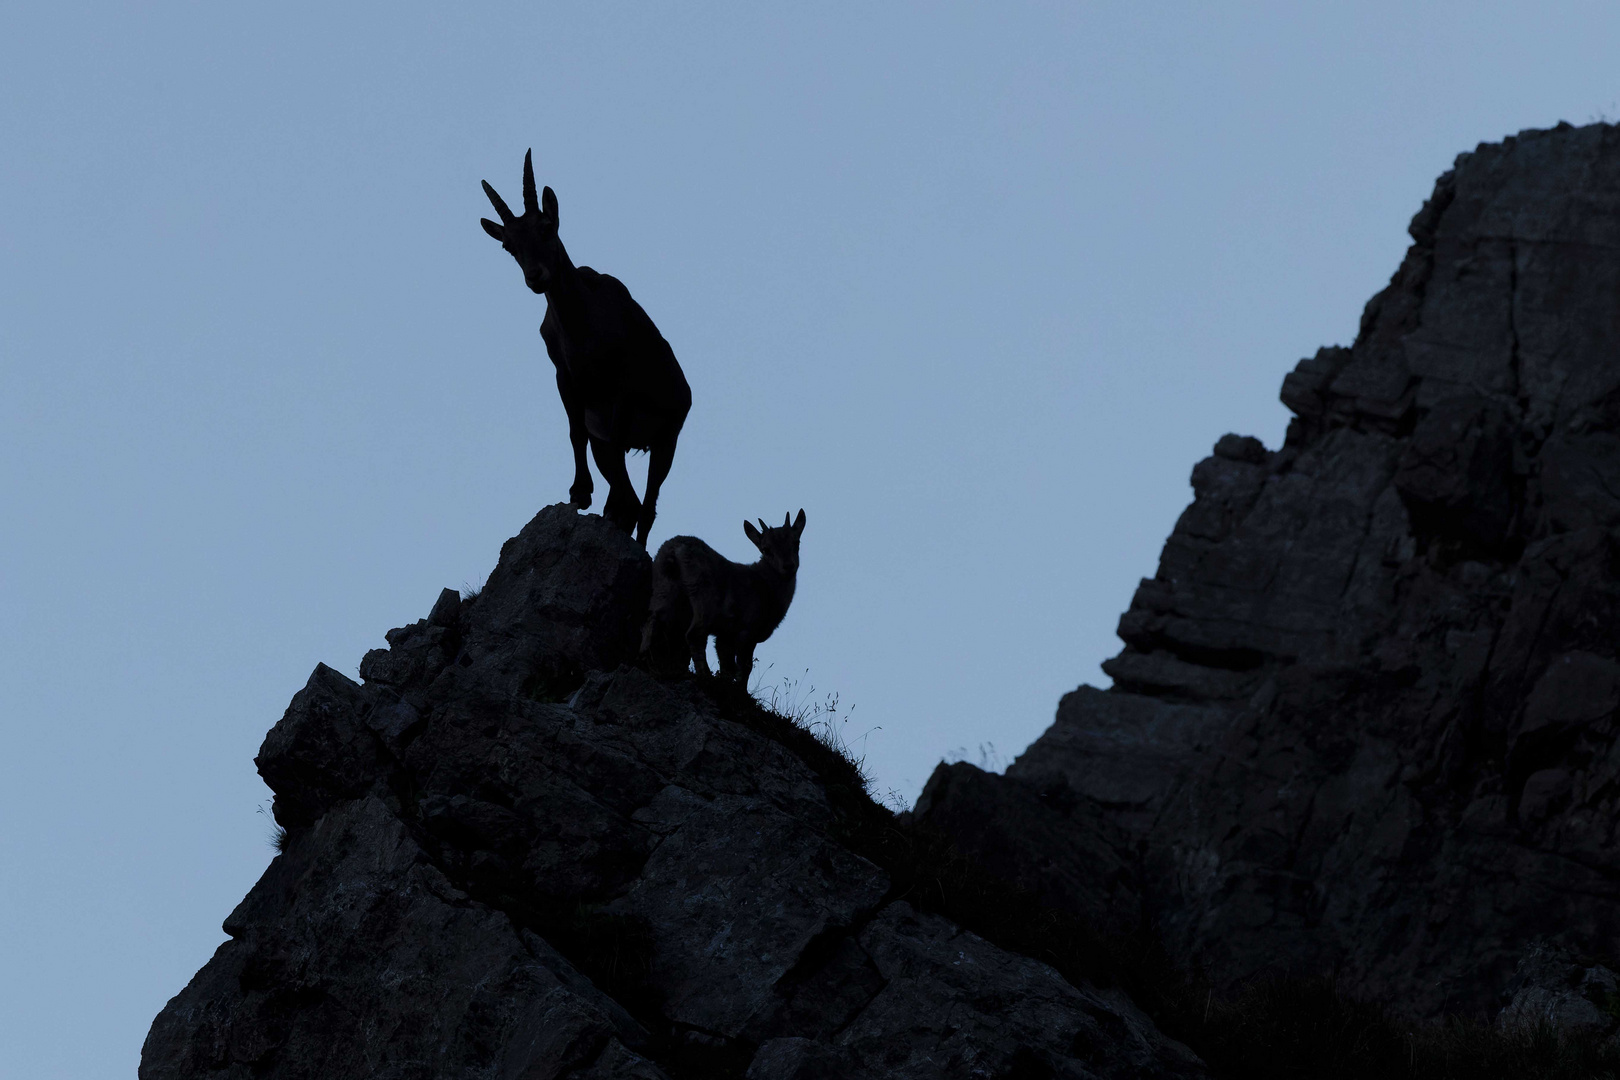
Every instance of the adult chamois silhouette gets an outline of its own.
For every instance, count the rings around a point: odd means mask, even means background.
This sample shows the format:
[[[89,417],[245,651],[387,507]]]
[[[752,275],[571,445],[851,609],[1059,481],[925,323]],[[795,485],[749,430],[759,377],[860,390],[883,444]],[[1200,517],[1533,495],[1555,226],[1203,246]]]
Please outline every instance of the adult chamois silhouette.
[[[518,261],[529,289],[548,298],[541,333],[556,371],[558,389],[567,415],[577,473],[569,492],[571,503],[582,510],[590,506],[593,484],[585,456],[586,441],[609,488],[603,516],[636,536],[644,548],[655,516],[658,492],[670,469],[677,440],[691,404],[690,389],[670,346],[623,284],[611,276],[572,263],[558,235],[558,203],[549,185],[537,199],[531,151],[524,156],[522,216],[515,216],[487,180],[482,185],[502,222],[481,219],[482,228]],[[628,450],[650,451],[645,499],[638,501],[624,463]]]
[[[773,633],[791,604],[795,590],[801,535],[807,521],[802,508],[794,520],[776,528],[744,522],[745,535],[761,550],[761,559],[749,565],[730,562],[697,537],[677,536],[662,543],[654,560],[652,594],[641,643],[641,655],[661,667],[675,655],[683,671],[688,655],[699,675],[709,675],[706,652],[709,635],[715,638],[720,674],[746,680],[752,670],[755,646]],[[670,650],[666,644],[678,637],[685,647]]]

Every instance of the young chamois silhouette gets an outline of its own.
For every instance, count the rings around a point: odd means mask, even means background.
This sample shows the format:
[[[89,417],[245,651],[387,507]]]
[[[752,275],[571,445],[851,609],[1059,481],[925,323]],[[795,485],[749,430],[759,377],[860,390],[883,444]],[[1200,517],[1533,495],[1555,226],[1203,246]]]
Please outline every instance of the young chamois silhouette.
[[[759,529],[744,521],[744,533],[761,551],[760,561],[747,565],[730,562],[701,540],[691,536],[676,536],[663,543],[654,558],[652,596],[640,646],[643,657],[657,664],[665,663],[676,650],[659,649],[659,644],[680,636],[698,674],[709,675],[706,652],[709,635],[715,638],[720,674],[746,680],[752,669],[755,646],[771,635],[784,617],[794,596],[801,535],[807,519],[802,508],[791,525],[785,515],[782,527],[770,528],[761,520]]]
[[[609,488],[603,516],[636,536],[644,548],[655,517],[658,492],[670,469],[677,440],[691,404],[690,389],[670,346],[623,284],[611,276],[572,263],[558,235],[558,203],[549,185],[537,199],[531,152],[525,155],[523,178],[524,214],[515,217],[487,180],[482,185],[502,222],[481,219],[482,228],[518,261],[529,289],[547,297],[547,310],[541,329],[568,420],[576,471],[569,493],[571,503],[580,510],[590,507],[593,484],[585,456],[586,441]],[[637,500],[624,459],[628,450],[650,451],[645,500]]]

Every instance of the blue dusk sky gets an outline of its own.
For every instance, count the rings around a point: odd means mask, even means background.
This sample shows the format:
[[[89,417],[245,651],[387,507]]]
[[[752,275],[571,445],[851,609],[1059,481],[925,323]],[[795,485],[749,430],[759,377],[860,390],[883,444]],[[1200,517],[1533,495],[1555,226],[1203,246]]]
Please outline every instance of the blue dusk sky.
[[[1298,358],[1353,337],[1363,305],[1399,264],[1408,221],[1456,154],[1523,128],[1604,118],[1620,111],[1620,10],[1609,4],[1183,3],[434,5],[61,3],[10,6],[0,36],[0,509],[0,1076],[37,1079],[130,1076],[150,1020],[224,939],[219,924],[272,858],[254,751],[318,661],[350,673],[388,629],[425,616],[440,588],[480,585],[503,543],[542,506],[565,498],[572,468],[563,413],[537,330],[545,305],[481,228],[484,177],[515,200],[525,148],[560,199],[562,234],[575,260],[623,279],[675,348],[695,397],[652,539],[695,533],[734,559],[752,558],[741,522],[807,510],[798,598],[780,631],[759,649],[762,678],[809,702],[838,694],[843,737],[864,757],[878,795],[909,803],[942,757],[1004,763],[1041,733],[1063,692],[1102,677],[1117,619],[1187,500],[1190,469],[1226,431],[1279,444],[1288,420],[1276,390]]]

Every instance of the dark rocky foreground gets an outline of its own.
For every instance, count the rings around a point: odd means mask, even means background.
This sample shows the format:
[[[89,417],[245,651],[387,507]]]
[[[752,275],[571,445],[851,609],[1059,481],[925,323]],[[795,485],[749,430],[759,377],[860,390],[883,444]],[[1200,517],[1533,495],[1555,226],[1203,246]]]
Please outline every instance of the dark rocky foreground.
[[[1620,953],[1620,747],[1620,127],[1560,125],[1462,154],[1409,226],[1413,244],[1389,286],[1368,304],[1353,347],[1323,349],[1285,378],[1281,399],[1296,414],[1282,449],[1227,435],[1192,473],[1195,496],[1118,626],[1126,648],[1105,666],[1114,689],[1079,688],[1062,700],[1054,726],[999,778],[960,763],[935,772],[918,812],[987,863],[1062,907],[1118,928],[1149,924],[1181,965],[1198,965],[1228,988],[1264,972],[1337,973],[1341,987],[1419,1015],[1492,1013],[1509,999],[1570,1001],[1576,990],[1614,980],[1594,963]],[[1620,1001],[1600,986],[1584,1007],[1612,1030]],[[1553,990],[1526,987],[1535,972],[1556,970]]]
[[[321,665],[268,736],[257,760],[286,833],[284,849],[224,925],[230,939],[156,1019],[143,1049],[140,1077],[503,1078],[851,1078],[1196,1078],[1207,1074],[1194,1054],[1164,1036],[1118,987],[1106,989],[995,945],[921,904],[922,893],[855,852],[845,838],[900,826],[867,799],[852,768],[829,753],[810,763],[739,690],[705,680],[662,681],[627,665],[649,594],[650,562],[640,547],[600,518],[549,507],[506,545],[483,593],[467,602],[447,590],[426,621],[389,632],[390,647],[364,657],[362,686]]]

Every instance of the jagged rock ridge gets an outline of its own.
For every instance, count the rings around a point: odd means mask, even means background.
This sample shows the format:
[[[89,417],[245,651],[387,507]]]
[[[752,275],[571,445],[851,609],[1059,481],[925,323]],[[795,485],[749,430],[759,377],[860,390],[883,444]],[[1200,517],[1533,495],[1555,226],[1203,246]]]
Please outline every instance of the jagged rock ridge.
[[[446,590],[427,620],[397,630],[361,663],[363,686],[322,665],[266,739],[257,761],[286,834],[284,849],[224,926],[230,939],[156,1019],[142,1051],[141,1078],[252,1077],[711,1078],[1200,1077],[1207,1073],[1188,1049],[1164,1037],[1118,988],[1104,989],[1002,948],[897,895],[886,872],[839,840],[859,782],[814,769],[788,746],[727,714],[740,691],[693,678],[663,681],[627,665],[651,584],[646,553],[602,518],[549,507],[506,545],[484,591],[469,602]]]
[[[1368,304],[1353,347],[1323,349],[1284,379],[1281,399],[1295,415],[1282,449],[1227,435],[1192,473],[1195,496],[1118,626],[1126,648],[1104,666],[1114,689],[1081,688],[1063,698],[1054,725],[999,778],[960,764],[936,771],[918,811],[1009,877],[1116,928],[1149,922],[1176,958],[1230,984],[1268,970],[1337,973],[1344,987],[1421,1015],[1499,1008],[1522,958],[1543,947],[1611,959],[1620,947],[1620,852],[1614,835],[1620,796],[1620,285],[1620,129],[1602,124],[1531,132],[1461,155],[1409,226],[1413,243],[1389,286]]]

